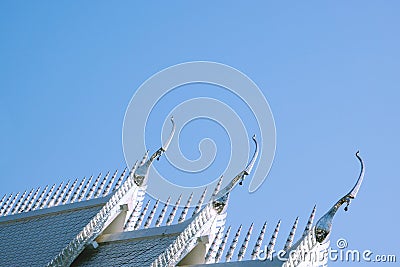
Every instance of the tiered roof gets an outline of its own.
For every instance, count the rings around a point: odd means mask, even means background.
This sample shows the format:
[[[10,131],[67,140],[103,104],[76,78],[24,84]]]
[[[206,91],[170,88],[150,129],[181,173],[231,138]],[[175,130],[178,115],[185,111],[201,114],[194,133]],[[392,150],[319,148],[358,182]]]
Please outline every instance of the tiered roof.
[[[209,202],[206,198],[206,189],[197,201],[193,201],[193,195],[184,201],[181,196],[170,197],[164,204],[145,195],[150,165],[167,149],[175,130],[174,123],[171,134],[166,143],[147,160],[148,154],[130,170],[125,169],[120,176],[117,172],[81,180],[30,191],[19,194],[5,195],[0,202],[0,266],[44,266],[144,266],[249,266],[301,266],[304,259],[289,258],[286,262],[278,259],[274,253],[280,227],[280,221],[276,224],[275,229],[270,239],[264,239],[267,226],[267,222],[255,230],[253,223],[247,227],[234,229],[230,226],[224,227],[230,192],[250,174],[258,153],[257,142],[253,136],[256,147],[254,155],[245,169],[232,179],[221,189],[222,176],[215,189]],[[299,219],[296,219],[282,249],[288,256],[293,252],[319,252],[328,248],[333,217],[340,206],[356,197],[364,176],[363,162],[357,153],[362,166],[360,176],[354,188],[342,198],[313,226],[316,208],[314,207],[299,241],[294,242]],[[326,261],[313,263],[309,266],[318,266],[325,265]],[[260,261],[260,257],[267,258],[267,261]],[[193,208],[190,203],[197,203]]]

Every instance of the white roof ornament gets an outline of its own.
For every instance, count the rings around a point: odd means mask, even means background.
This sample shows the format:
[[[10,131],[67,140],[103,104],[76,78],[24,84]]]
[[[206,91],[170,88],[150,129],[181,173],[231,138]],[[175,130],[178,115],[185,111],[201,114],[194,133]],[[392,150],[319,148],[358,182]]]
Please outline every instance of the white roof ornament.
[[[181,200],[182,198],[182,193],[178,198],[170,213],[166,223],[167,226],[172,224],[173,221],[175,216]]]
[[[292,246],[292,245],[296,231],[298,223],[299,217],[297,217],[293,225],[286,242],[283,250],[286,251],[288,251]]]
[[[217,195],[217,194],[220,190],[221,184],[222,184],[223,176],[222,174],[218,181],[216,186],[212,194],[211,199]]]
[[[159,202],[159,200],[158,198],[154,205],[144,225],[144,229],[145,229],[149,228],[154,217],[154,215],[158,206]]]
[[[316,225],[315,230],[316,238],[319,243],[322,243],[327,237],[330,233],[332,226],[332,222],[335,214],[341,205],[342,206],[345,202],[346,204],[345,210],[346,212],[351,201],[351,200],[355,198],[359,190],[363,180],[365,171],[364,169],[364,165],[363,161],[359,155],[359,150],[355,154],[359,161],[361,165],[361,169],[359,177],[355,185],[352,190],[338,201],[324,216],[320,218]]]
[[[279,220],[274,231],[267,248],[266,257],[267,259],[271,259],[271,258],[273,254],[274,249],[277,238],[277,236],[279,232],[281,221],[282,220]]]
[[[186,218],[188,211],[190,207],[191,202],[193,198],[193,192],[192,192],[188,199],[186,204],[182,210],[181,214],[178,220],[178,224],[179,223],[183,222]]]
[[[243,259],[247,249],[251,234],[253,229],[254,223],[252,223],[247,233],[240,249],[238,253],[238,257],[237,259],[238,261],[242,261],[242,259]]]
[[[222,254],[225,248],[227,241],[228,238],[231,230],[231,226],[229,226],[225,233],[225,234],[219,247],[215,257],[215,262],[217,263],[221,260]]]
[[[264,237],[267,225],[267,222],[265,222],[261,230],[255,245],[253,250],[251,254],[251,260],[255,260],[256,259],[261,247]]]
[[[305,237],[309,232],[311,228],[315,217],[316,210],[316,206],[315,204],[311,213],[308,221],[304,231],[302,237]]]
[[[245,177],[251,173],[253,167],[258,156],[259,150],[258,144],[255,136],[254,134],[252,138],[255,144],[255,150],[252,158],[248,164],[243,171],[239,173],[236,177],[232,179],[228,185],[226,185],[223,189],[218,192],[214,198],[213,203],[214,208],[220,213],[222,212],[226,204],[229,197],[229,194],[231,190],[236,187],[237,184],[242,185],[242,183]]]
[[[142,186],[146,184],[148,175],[149,169],[153,161],[156,159],[158,160],[163,153],[167,150],[172,140],[173,136],[175,132],[175,123],[173,117],[171,117],[172,127],[172,129],[169,137],[163,146],[159,149],[146,161],[145,160],[147,157],[147,151],[146,153],[140,165],[139,165],[134,173],[134,181],[138,186]]]
[[[107,196],[110,191],[116,177],[118,173],[118,170],[116,170],[107,184],[102,194],[102,196]],[[127,168],[125,166],[124,172],[125,172]]]
[[[155,227],[159,227],[162,223],[168,207],[171,199],[171,197],[169,196],[163,207],[162,211],[161,211],[155,224]]]
[[[240,225],[232,241],[228,251],[227,252],[225,259],[226,262],[230,262],[232,258],[233,254],[234,251],[237,245],[240,234],[242,229],[242,225]]]
[[[206,187],[203,192],[199,199],[199,200],[193,212],[192,217],[196,215],[200,210],[203,204],[205,197],[205,196],[207,192],[207,187]]]

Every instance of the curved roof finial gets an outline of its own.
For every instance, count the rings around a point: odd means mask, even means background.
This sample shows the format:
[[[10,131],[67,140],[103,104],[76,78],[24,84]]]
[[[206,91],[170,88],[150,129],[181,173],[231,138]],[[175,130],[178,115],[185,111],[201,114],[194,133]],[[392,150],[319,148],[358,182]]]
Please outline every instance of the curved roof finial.
[[[134,179],[135,183],[139,186],[142,186],[146,184],[148,175],[149,169],[153,161],[156,159],[158,160],[163,153],[167,150],[171,142],[174,135],[176,126],[175,125],[174,119],[175,118],[171,117],[172,129],[170,134],[168,138],[161,148],[159,149],[154,153],[152,155],[147,161],[141,163],[137,168],[134,173]],[[144,156],[147,158],[147,155]]]
[[[256,138],[255,134],[252,138],[255,144],[255,151],[252,158],[247,165],[243,171],[242,171],[235,177],[221,190],[216,194],[213,201],[214,207],[216,209],[220,212],[222,211],[228,199],[229,194],[232,189],[239,183],[239,185],[242,185],[244,178],[251,173],[252,170],[256,160],[258,156],[258,150],[259,152],[258,144]]]
[[[341,206],[346,203],[345,211],[347,211],[351,200],[355,198],[359,190],[363,180],[365,171],[364,168],[364,163],[359,154],[359,150],[355,154],[361,164],[361,169],[359,177],[355,185],[349,193],[344,196],[317,222],[315,230],[316,238],[319,243],[322,243],[330,233],[332,226],[332,222],[335,214],[339,208]]]

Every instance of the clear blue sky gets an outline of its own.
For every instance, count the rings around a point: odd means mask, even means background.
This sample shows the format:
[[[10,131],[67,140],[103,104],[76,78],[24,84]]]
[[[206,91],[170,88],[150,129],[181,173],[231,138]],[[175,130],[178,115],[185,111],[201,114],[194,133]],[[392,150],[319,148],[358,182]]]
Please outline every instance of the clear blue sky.
[[[122,124],[126,107],[135,91],[148,77],[164,68],[178,63],[195,60],[210,60],[230,65],[247,74],[262,90],[268,100],[275,118],[277,133],[277,147],[275,160],[267,180],[257,192],[249,194],[244,186],[232,194],[228,220],[236,226],[241,222],[247,228],[253,220],[258,232],[264,220],[269,222],[267,237],[271,235],[276,222],[282,218],[282,230],[278,245],[282,245],[296,216],[300,216],[301,231],[314,204],[318,205],[317,218],[352,187],[358,176],[359,164],[353,155],[359,148],[366,163],[365,181],[357,198],[346,213],[341,209],[335,218],[332,239],[333,245],[340,236],[346,238],[351,249],[369,249],[378,254],[396,254],[399,261],[399,177],[397,168],[399,163],[400,67],[400,3],[396,1],[309,1],[265,1],[237,4],[226,1],[194,3],[152,3],[138,6],[127,0],[112,4],[104,1],[43,1],[39,2],[1,1],[0,6],[0,170],[0,195],[108,171],[125,168],[121,142]],[[332,262],[331,266],[349,266],[349,264]]]

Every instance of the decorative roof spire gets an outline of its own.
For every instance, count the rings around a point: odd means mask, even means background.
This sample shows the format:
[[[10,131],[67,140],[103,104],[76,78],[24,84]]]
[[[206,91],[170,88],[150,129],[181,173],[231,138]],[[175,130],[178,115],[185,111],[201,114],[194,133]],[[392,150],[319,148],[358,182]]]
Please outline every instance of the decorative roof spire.
[[[288,251],[291,248],[295,234],[297,228],[298,222],[299,217],[297,217],[293,225],[286,242],[284,247],[284,251]]]
[[[182,212],[178,220],[178,223],[180,223],[184,221],[188,212],[189,207],[193,197],[193,192],[192,192],[188,199],[188,200],[182,211]]]
[[[273,253],[275,244],[277,239],[277,235],[278,235],[281,222],[280,220],[279,220],[274,231],[270,241],[267,248],[266,257],[268,259],[270,259]]]
[[[147,151],[143,160],[134,173],[134,182],[139,186],[141,186],[146,185],[149,169],[153,161],[156,159],[158,160],[161,155],[167,150],[172,140],[175,130],[175,123],[173,117],[171,117],[172,129],[169,137],[163,146],[159,149],[145,162],[143,162],[147,156]]]
[[[198,203],[195,208],[193,212],[192,217],[199,212],[204,201],[207,190],[207,187],[206,187],[203,192],[199,199]]]
[[[173,221],[177,210],[179,206],[180,202],[182,198],[182,193],[177,200],[170,214],[169,215],[169,216],[166,223],[167,226],[172,224]]]
[[[231,226],[229,226],[224,236],[217,252],[215,257],[215,261],[217,264],[220,260],[222,256],[222,254],[225,248],[227,240],[229,236],[231,230]]]
[[[63,198],[65,194],[66,193],[70,183],[69,179],[59,195],[58,196],[56,200],[55,199],[55,204],[53,205],[57,206],[60,202],[62,203]]]
[[[364,163],[359,154],[359,150],[355,154],[361,165],[361,170],[357,181],[355,185],[350,192],[341,198],[324,216],[320,218],[316,225],[315,230],[316,238],[319,243],[322,243],[327,237],[330,233],[332,227],[332,223],[334,216],[339,208],[341,206],[346,202],[345,210],[346,212],[351,201],[351,200],[355,198],[359,190],[363,180],[365,171],[364,168]]]
[[[116,182],[113,188],[113,191],[118,190],[123,181],[125,177],[126,171],[127,173],[127,168],[125,168],[123,172],[122,172],[120,176]],[[135,169],[135,165],[138,163],[136,162],[133,168],[134,169]]]
[[[89,191],[86,196],[86,200],[87,200],[91,199],[95,192],[98,184],[102,175],[102,173],[100,173],[94,182],[89,190]]]
[[[66,204],[68,201],[73,191],[74,190],[77,183],[78,179],[75,179],[73,183],[69,189],[68,190],[62,201],[62,204]]]
[[[78,201],[82,201],[83,200],[88,189],[90,185],[93,178],[93,175],[91,175],[87,181],[79,195],[78,200]]]
[[[145,223],[144,228],[146,229],[150,227],[152,221],[157,208],[159,203],[159,199],[158,198],[152,209]]]
[[[129,229],[134,228],[134,225],[133,224],[135,223],[134,219],[138,217],[135,216],[135,214],[138,208],[140,202],[136,202],[136,204],[130,216],[125,224],[124,229],[125,230],[131,230]]]
[[[103,192],[102,195],[105,196],[109,193],[112,187],[112,185],[118,173],[118,170],[116,170],[108,183]],[[125,166],[124,173],[127,169]]]
[[[3,204],[0,211],[0,216],[3,215],[9,203],[10,202],[13,195],[12,192],[7,199]]]
[[[63,180],[57,188],[53,195],[51,197],[49,202],[48,203],[48,207],[54,206],[57,199],[58,195],[60,192],[64,183]]]
[[[246,252],[247,248],[250,238],[253,228],[254,223],[252,223],[246,235],[241,247],[239,251],[237,260],[240,261],[242,260]]]
[[[141,225],[145,215],[149,207],[150,201],[149,199],[145,206],[140,215],[140,216],[136,222],[134,229],[135,230],[139,229]]]
[[[99,197],[101,193],[106,182],[107,181],[110,174],[109,170],[102,180],[96,191],[94,195],[94,199],[95,198]]]
[[[267,222],[265,222],[261,230],[255,245],[251,254],[251,259],[254,260],[256,259],[261,247],[264,237],[267,225]]]
[[[205,262],[208,263],[214,261],[215,263],[215,256],[217,248],[217,243],[220,238],[220,236],[222,228],[219,228],[219,229],[212,242],[209,248],[205,258]]]
[[[4,195],[0,201],[0,208],[4,202],[5,199],[7,194],[4,194]]]
[[[216,196],[220,189],[223,179],[223,175],[222,174],[218,181],[216,186],[212,194],[211,199],[212,199]]]
[[[229,196],[229,192],[239,183],[241,186],[245,177],[251,173],[253,167],[258,156],[259,149],[258,144],[256,138],[255,134],[252,138],[255,144],[255,150],[253,156],[251,160],[242,172],[239,173],[236,177],[231,180],[229,184],[224,187],[223,189],[218,192],[214,198],[213,203],[214,208],[220,213],[222,212],[227,202]]]
[[[39,207],[40,209],[44,208],[47,204],[48,201],[53,192],[56,185],[57,184],[53,184],[53,185],[47,193],[40,205]]]
[[[32,189],[26,197],[20,207],[18,211],[16,212],[23,212],[26,208],[30,198],[35,190],[36,189]]]
[[[31,199],[29,201],[24,210],[24,211],[28,211],[26,212],[30,211],[39,193],[41,188],[39,187],[38,187]]]
[[[229,249],[227,252],[226,257],[226,262],[230,262],[232,258],[233,254],[234,251],[237,245],[239,236],[240,236],[241,231],[242,227],[242,225],[240,225],[237,231]]]
[[[34,204],[32,210],[36,210],[40,205],[44,196],[45,196],[45,194],[48,188],[48,185],[46,185],[46,186],[43,190],[38,198]],[[29,212],[29,209],[28,210]]]
[[[18,200],[16,204],[14,206],[11,211],[11,214],[15,214],[18,210],[21,204],[22,204],[22,200],[24,199],[27,192],[26,189],[24,192]]]
[[[311,213],[308,221],[302,236],[303,237],[307,235],[311,228],[315,217],[316,210],[316,206],[315,204]]]
[[[81,181],[80,183],[74,192],[71,198],[70,203],[74,203],[77,199],[79,195],[79,193],[81,190],[81,189],[83,186],[86,180],[86,177],[84,177]]]
[[[155,224],[155,227],[159,227],[161,225],[167,210],[169,204],[171,199],[171,197],[168,197],[168,198],[163,207],[162,211],[161,211]]]
[[[20,194],[20,192],[18,192],[14,197],[10,203],[9,204],[4,213],[4,215],[7,215],[10,211],[17,199]]]

